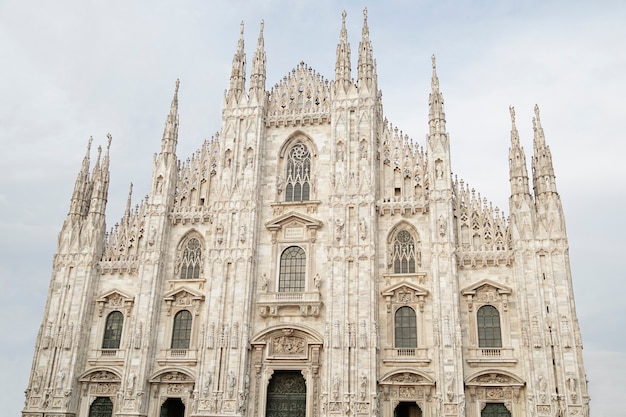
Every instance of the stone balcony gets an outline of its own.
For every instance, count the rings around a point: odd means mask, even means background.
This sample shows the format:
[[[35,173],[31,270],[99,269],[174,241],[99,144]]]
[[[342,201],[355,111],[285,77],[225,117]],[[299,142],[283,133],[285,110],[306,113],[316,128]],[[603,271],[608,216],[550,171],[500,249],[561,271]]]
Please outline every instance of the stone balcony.
[[[168,365],[172,364],[179,365],[194,365],[197,363],[197,359],[198,353],[197,349],[183,349],[178,348],[174,349],[167,349],[161,350],[158,358],[157,359],[157,363],[160,365]]]
[[[388,364],[397,363],[407,363],[416,364],[419,366],[427,366],[431,361],[428,348],[386,348],[384,351],[384,355],[383,362]]]
[[[91,365],[108,365],[123,364],[125,357],[126,353],[124,349],[95,349],[90,352],[88,360]]]
[[[468,348],[468,355],[466,358],[466,362],[471,366],[489,365],[514,366],[517,362],[517,358],[514,357],[514,349],[510,347],[491,347],[487,348]]]
[[[319,291],[313,292],[271,292],[258,294],[257,299],[257,309],[261,317],[296,316],[309,316],[318,317],[322,306],[321,296]]]

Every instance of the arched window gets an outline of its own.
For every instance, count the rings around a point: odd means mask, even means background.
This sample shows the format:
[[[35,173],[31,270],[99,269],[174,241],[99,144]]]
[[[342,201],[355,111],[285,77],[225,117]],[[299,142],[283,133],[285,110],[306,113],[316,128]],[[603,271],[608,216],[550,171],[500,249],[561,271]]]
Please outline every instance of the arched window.
[[[302,142],[297,142],[289,152],[287,161],[285,193],[285,201],[308,201],[310,197],[311,154],[307,147]]]
[[[391,259],[393,264],[393,272],[397,274],[408,273],[416,273],[416,263],[418,256],[416,252],[416,245],[413,236],[406,230],[400,230],[395,236],[392,243]]]
[[[200,241],[196,238],[190,238],[186,243],[182,256],[180,276],[181,279],[198,279],[200,275],[202,252]]]
[[[478,331],[479,347],[483,348],[496,347],[502,347],[500,317],[498,310],[494,306],[488,305],[484,305],[477,311],[477,325]]]
[[[123,324],[123,314],[118,311],[113,311],[108,315],[106,320],[105,327],[104,335],[102,345],[102,349],[119,349],[121,339]]]
[[[108,397],[97,397],[93,402],[90,407],[89,413],[89,417],[112,417],[113,405],[111,399]]]
[[[415,311],[410,307],[404,306],[397,309],[395,315],[395,348],[413,348],[417,347],[417,339],[416,316]]]
[[[278,292],[303,292],[305,288],[306,266],[306,255],[303,249],[297,246],[291,246],[284,250],[281,255],[280,262],[279,285]]]
[[[192,316],[190,312],[186,310],[181,310],[174,317],[171,346],[172,349],[189,349],[192,325]]]

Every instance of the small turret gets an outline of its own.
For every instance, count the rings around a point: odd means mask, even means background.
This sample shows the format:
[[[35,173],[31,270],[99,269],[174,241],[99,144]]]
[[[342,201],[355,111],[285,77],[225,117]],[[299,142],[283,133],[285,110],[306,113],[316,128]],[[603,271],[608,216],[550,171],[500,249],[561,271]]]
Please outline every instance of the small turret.
[[[176,154],[176,150],[178,139],[178,128],[179,124],[178,105],[178,95],[180,82],[177,78],[175,86],[175,92],[171,104],[169,113],[166,119],[160,153],[155,155],[153,176],[152,189],[150,201],[151,204],[164,204],[168,205],[173,202],[173,198],[178,170],[178,160]]]
[[[90,152],[93,139],[94,138],[90,137],[87,146],[87,150],[82,163],[81,168],[77,176],[74,189],[71,200],[69,213],[68,215],[71,220],[77,220],[84,217],[88,211],[90,190],[91,185],[89,172],[90,164]]]
[[[231,75],[230,80],[230,87],[227,94],[227,102],[237,101],[240,99],[241,95],[245,90],[245,80],[246,58],[244,50],[244,22],[242,21],[240,25],[240,38],[238,42],[237,49],[233,58]]]
[[[338,85],[342,86],[345,92],[351,82],[350,46],[347,39],[346,18],[347,14],[344,9],[342,16],[342,25],[340,33],[340,40],[337,49],[336,58],[335,81]]]
[[[511,195],[530,195],[527,169],[525,155],[524,151],[520,144],[520,141],[515,119],[515,110],[513,106],[509,107],[512,125],[511,134],[511,146],[509,150],[510,183],[511,189]]]
[[[91,194],[91,202],[89,208],[89,215],[96,215],[104,219],[108,194],[109,180],[110,176],[109,167],[109,153],[112,137],[109,133],[107,136],[107,146],[101,164],[100,159],[102,148],[98,146],[98,159],[92,173],[93,188]]]
[[[534,138],[533,145],[534,150],[532,162],[533,178],[533,187],[534,191],[537,229],[536,233],[538,237],[549,237],[555,239],[565,238],[565,229],[564,216],[560,199],[556,189],[556,183],[550,149],[546,144],[544,133],[541,123],[539,111],[539,107],[535,105],[535,116],[533,119]]]
[[[359,44],[358,73],[359,88],[367,87],[371,89],[373,85],[375,91],[376,89],[377,80],[375,62],[373,58],[373,50],[369,36],[369,30],[367,20],[367,7],[363,11],[364,19],[362,31],[362,38]]]
[[[541,123],[538,104],[534,106],[535,116],[533,119],[534,141],[533,145],[534,151],[532,162],[533,178],[533,185],[535,197],[536,198],[545,193],[556,193],[556,186],[551,154],[549,147],[546,145],[544,133]]]
[[[265,94],[266,70],[266,54],[264,48],[264,36],[263,38],[264,21],[261,19],[259,36],[257,43],[257,48],[254,54],[253,59],[250,83],[250,94],[251,96],[256,94],[258,99],[261,99]]]
[[[162,140],[161,154],[168,154],[175,155],[178,138],[178,128],[179,124],[178,107],[178,93],[180,82],[177,78],[176,83],[175,92],[171,103],[170,110],[166,120]]]
[[[439,89],[439,81],[436,68],[436,59],[434,54],[431,58],[432,62],[432,67],[431,92],[429,98],[429,128],[430,134],[445,134],[446,130],[446,125],[444,109],[443,105],[444,103],[443,97]]]

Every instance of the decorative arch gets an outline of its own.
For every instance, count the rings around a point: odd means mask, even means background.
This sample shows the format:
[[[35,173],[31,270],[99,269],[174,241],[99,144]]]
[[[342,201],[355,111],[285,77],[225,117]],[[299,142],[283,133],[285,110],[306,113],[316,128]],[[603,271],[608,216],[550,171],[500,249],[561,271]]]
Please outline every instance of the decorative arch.
[[[302,325],[290,323],[289,326],[282,324],[269,327],[261,331],[255,335],[251,339],[251,344],[261,343],[266,339],[268,335],[275,333],[280,332],[286,329],[291,329],[303,333],[311,342],[316,343],[323,344],[323,338],[321,334],[314,330],[308,327]]]
[[[524,410],[525,402],[522,395],[525,384],[523,379],[511,372],[498,369],[485,369],[477,372],[467,377],[465,381],[466,396],[468,409],[473,409],[473,415],[481,416],[481,412],[488,403],[502,403],[510,411],[512,415],[530,415],[529,410]]]
[[[178,383],[182,383],[195,382],[195,375],[193,371],[180,367],[166,367],[168,368],[161,369],[153,373],[147,380],[151,383],[161,383],[165,382]]]
[[[176,258],[174,274],[176,278],[188,280],[191,279],[200,279],[202,275],[204,268],[205,251],[206,245],[205,241],[201,234],[196,230],[192,229],[181,238],[176,249]]]
[[[379,384],[383,394],[382,415],[393,415],[394,410],[400,402],[407,402],[416,403],[419,407],[424,415],[430,415],[435,408],[436,398],[433,398],[436,391],[435,381],[427,375],[418,371],[411,369],[398,369],[388,373],[381,378]]]
[[[296,140],[301,140],[310,150],[313,157],[318,157],[318,151],[317,147],[315,143],[310,136],[301,130],[296,130],[287,137],[279,149],[278,155],[280,159],[284,158],[287,152],[291,147]]]
[[[187,369],[180,367],[167,367],[156,372],[151,375],[148,380],[151,385],[151,390],[153,394],[154,398],[158,398],[158,401],[151,401],[148,415],[159,415],[162,404],[170,398],[179,398],[185,407],[189,407],[192,403],[194,393],[193,389],[196,381],[194,373]]]
[[[93,402],[98,398],[103,397],[107,397],[111,400],[114,414],[119,407],[117,394],[121,388],[122,377],[117,370],[111,367],[97,367],[89,370],[80,375],[78,379],[82,387],[82,393],[80,407],[80,415],[89,415],[90,408]]]
[[[421,244],[419,234],[413,225],[405,221],[401,221],[392,228],[387,236],[388,254],[388,269],[390,273],[397,274],[415,274],[421,265]]]
[[[320,409],[320,393],[319,372],[321,353],[324,342],[322,336],[313,330],[301,325],[280,325],[271,327],[260,332],[253,337],[251,342],[252,350],[253,378],[250,407],[262,410],[266,409],[269,383],[275,371],[300,371],[306,382],[306,401],[307,415],[311,415],[314,409]]]
[[[279,150],[279,159],[277,176],[278,180],[277,185],[277,190],[278,194],[284,193],[283,197],[279,197],[284,203],[301,203],[310,201],[314,199],[316,179],[315,178],[315,163],[317,151],[311,138],[303,132],[297,130],[288,137]]]

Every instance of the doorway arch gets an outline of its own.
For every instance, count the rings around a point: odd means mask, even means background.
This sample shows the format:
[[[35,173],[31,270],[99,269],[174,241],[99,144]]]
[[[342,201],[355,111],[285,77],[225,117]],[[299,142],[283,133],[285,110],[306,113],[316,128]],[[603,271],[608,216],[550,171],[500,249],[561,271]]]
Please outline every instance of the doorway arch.
[[[422,411],[416,402],[399,402],[394,410],[394,417],[422,417]]]
[[[296,371],[278,370],[273,373],[272,378],[269,382],[267,391],[266,412],[266,417],[306,417],[306,383],[301,371]]]
[[[168,398],[161,406],[160,413],[159,417],[185,417],[185,406],[181,398]]]
[[[487,403],[481,412],[481,417],[511,417],[511,413],[506,407],[503,403]]]
[[[113,403],[109,397],[97,397],[93,402],[90,407],[89,412],[89,417],[111,417],[113,410]]]

